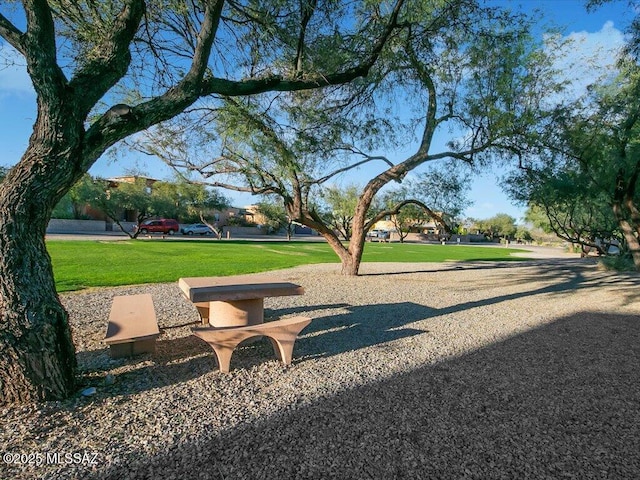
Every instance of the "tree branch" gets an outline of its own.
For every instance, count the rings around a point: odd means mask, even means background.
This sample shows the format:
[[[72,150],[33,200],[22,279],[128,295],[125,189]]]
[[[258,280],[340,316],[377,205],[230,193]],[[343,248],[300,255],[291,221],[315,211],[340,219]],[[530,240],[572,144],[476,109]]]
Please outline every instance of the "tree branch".
[[[294,75],[299,78],[303,73],[303,67],[305,40],[307,26],[316,8],[317,0],[300,0],[301,16],[301,20],[300,31],[297,44],[296,58],[294,64]]]
[[[384,217],[389,216],[397,215],[404,206],[411,204],[417,205],[425,211],[430,217],[434,219],[444,227],[447,232],[450,232],[450,228],[444,220],[443,217],[432,210],[421,201],[414,199],[407,199],[395,205],[390,209],[385,210],[378,213],[375,216],[365,223],[364,230],[367,231],[377,222],[383,219]]]
[[[145,5],[143,0],[128,0],[122,10],[115,19],[111,30],[93,51],[97,53],[95,58],[88,59],[75,74],[69,85],[71,89],[77,93],[78,104],[81,105],[82,110],[88,113],[98,100],[117,82],[125,75],[131,60],[129,46],[137,30],[145,11]]]
[[[109,115],[111,110],[107,112],[87,130],[87,144],[90,149],[102,151],[124,137],[171,118],[196,101],[202,93],[202,80],[206,69],[212,46],[218,27],[224,0],[209,0],[207,4],[203,21],[198,35],[197,44],[190,69],[180,82],[160,96],[127,110],[126,115],[120,116]],[[87,154],[88,160],[95,155]]]
[[[38,97],[43,100],[42,105],[48,108],[59,103],[60,99],[66,97],[65,89],[68,83],[64,74],[57,63],[55,28],[51,10],[46,0],[24,0],[24,7],[27,19],[27,30],[21,43],[23,47],[23,53],[27,62],[27,69]]]
[[[367,157],[361,161],[334,171],[323,177],[312,182],[308,183],[321,185],[320,184],[324,183],[331,178],[337,175],[358,167],[369,162],[379,160],[383,161],[392,167],[395,165],[384,156],[369,156],[363,153],[364,152],[359,152],[354,149],[350,149],[353,153],[361,155]]]
[[[297,91],[313,89],[320,87],[347,83],[357,78],[366,76],[379,57],[386,43],[398,25],[397,20],[405,0],[398,0],[391,14],[388,22],[382,34],[373,47],[368,57],[359,65],[341,72],[310,75],[302,79],[285,80],[281,75],[275,75],[259,79],[236,81],[218,78],[212,78],[205,81],[202,90],[202,95],[217,94],[228,96],[244,96],[273,91]]]
[[[0,14],[0,36],[6,40],[9,44],[24,56],[26,56],[26,52],[23,45],[22,39],[23,33],[10,22],[4,15]]]

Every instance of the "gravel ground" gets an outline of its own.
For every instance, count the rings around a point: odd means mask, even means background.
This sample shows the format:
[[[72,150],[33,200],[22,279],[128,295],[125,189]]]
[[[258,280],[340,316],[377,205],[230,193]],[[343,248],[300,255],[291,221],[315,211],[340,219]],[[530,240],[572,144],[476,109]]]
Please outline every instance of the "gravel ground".
[[[270,345],[263,340],[235,351],[228,376],[217,372],[212,351],[204,342],[190,335],[189,325],[197,320],[196,310],[182,297],[176,284],[100,289],[62,296],[70,314],[84,388],[95,385],[97,392],[94,396],[0,409],[0,445],[5,446],[0,479],[64,478],[91,479],[329,479],[424,479],[428,478],[477,479],[640,479],[640,289],[640,275],[600,271],[592,259],[548,258],[539,250],[536,260],[526,262],[413,264],[364,264],[358,278],[338,276],[336,265],[307,266],[279,272],[282,278],[305,286],[306,295],[265,300],[266,318],[305,314],[315,319],[296,342],[293,366],[286,368],[274,360]],[[151,292],[162,331],[156,354],[112,361],[102,342],[113,295]]]

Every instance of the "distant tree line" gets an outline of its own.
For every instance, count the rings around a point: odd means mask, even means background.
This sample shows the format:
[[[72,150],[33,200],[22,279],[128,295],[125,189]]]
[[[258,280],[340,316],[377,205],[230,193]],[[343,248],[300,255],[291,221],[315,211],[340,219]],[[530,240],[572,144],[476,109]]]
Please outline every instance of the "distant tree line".
[[[119,226],[121,230],[133,238],[137,237],[138,229],[132,230],[126,227],[124,212],[131,212],[135,217],[135,221],[138,226],[147,219],[155,217],[175,218],[185,223],[213,223],[210,217],[215,210],[221,210],[229,206],[230,200],[216,190],[209,187],[180,180],[172,181],[156,181],[150,186],[146,178],[132,177],[133,181],[115,182],[85,174],[65,195],[55,207],[52,214],[52,218],[86,219],[91,217],[87,213],[87,208],[101,212]]]

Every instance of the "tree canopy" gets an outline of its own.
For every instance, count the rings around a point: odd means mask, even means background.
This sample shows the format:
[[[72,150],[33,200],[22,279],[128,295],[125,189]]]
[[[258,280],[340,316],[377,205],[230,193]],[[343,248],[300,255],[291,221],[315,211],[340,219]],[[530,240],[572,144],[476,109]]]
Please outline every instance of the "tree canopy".
[[[557,109],[547,132],[540,137],[541,146],[537,156],[530,158],[509,180],[511,194],[516,198],[544,210],[549,220],[549,227],[562,239],[606,252],[606,245],[613,240],[620,240],[633,256],[636,267],[640,269],[640,246],[637,241],[640,231],[640,220],[638,183],[640,174],[639,126],[640,70],[634,60],[621,60],[619,74],[611,76],[602,83],[591,86],[587,94],[572,104]]]
[[[344,273],[357,274],[366,232],[378,220],[394,210],[371,214],[370,209],[379,190],[391,182],[402,182],[409,172],[429,162],[448,159],[475,165],[481,165],[500,156],[511,158],[524,148],[522,139],[534,129],[542,100],[555,87],[549,74],[550,62],[529,37],[527,19],[469,0],[460,0],[453,2],[413,2],[398,15],[398,27],[366,79],[318,92],[267,93],[247,100],[225,97],[221,106],[193,111],[154,130],[139,147],[162,158],[175,168],[196,171],[212,185],[239,191],[280,196],[291,218],[316,230],[325,236],[341,259]],[[359,193],[352,213],[350,243],[346,248],[321,217],[315,201],[326,184],[357,169],[367,170],[369,178]],[[381,148],[402,144],[408,140],[416,146],[415,152],[398,161],[378,153]],[[444,149],[435,149],[433,143],[435,132],[452,131],[451,139]],[[399,104],[409,106],[401,116],[393,114]]]
[[[368,74],[399,27],[398,18],[405,2],[286,2],[267,0],[263,2],[212,0],[177,2],[170,0],[111,0],[102,2],[63,0],[22,0],[22,10],[12,1],[0,5],[0,37],[23,59],[36,94],[37,117],[26,151],[0,184],[0,311],[4,321],[0,330],[0,403],[64,398],[75,390],[76,361],[67,315],[56,294],[51,263],[45,247],[45,232],[53,208],[106,150],[127,137],[173,117],[190,108],[223,104],[221,97],[237,99],[270,92],[300,92],[351,82]]]

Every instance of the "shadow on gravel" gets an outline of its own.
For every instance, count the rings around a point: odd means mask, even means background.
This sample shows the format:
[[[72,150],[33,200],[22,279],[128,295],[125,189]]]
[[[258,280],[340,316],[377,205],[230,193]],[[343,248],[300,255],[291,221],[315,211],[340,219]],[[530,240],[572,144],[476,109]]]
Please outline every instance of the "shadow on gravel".
[[[452,263],[445,268],[438,268],[410,269],[389,273],[366,273],[361,276],[394,276],[424,273],[428,274],[449,273],[453,271],[459,271],[462,276],[465,271],[507,269],[513,269],[514,273],[508,280],[503,277],[499,280],[503,286],[518,285],[543,281],[549,282],[548,286],[539,289],[502,297],[498,297],[477,303],[481,305],[493,304],[503,300],[544,293],[612,286],[622,290],[629,304],[640,300],[640,275],[636,272],[612,272],[598,269],[591,259],[557,259],[526,261],[517,263],[503,262],[483,264]],[[449,310],[456,311],[474,306],[474,304],[462,304]],[[522,270],[525,266],[529,270]]]
[[[398,276],[415,273],[445,273],[455,271],[493,270],[498,269],[517,269],[530,266],[539,267],[542,269],[552,269],[568,267],[584,268],[593,266],[592,262],[587,262],[582,259],[575,259],[571,258],[565,259],[546,259],[540,260],[523,258],[516,258],[515,261],[501,261],[479,260],[475,262],[471,260],[457,262],[453,261],[434,264],[432,269],[427,267],[419,269],[399,269],[393,272],[377,272],[369,273],[365,272],[360,274],[362,276]],[[441,265],[446,265],[446,268],[440,268]]]
[[[528,294],[544,293],[543,289],[550,292],[561,292],[570,290],[593,289],[608,287],[616,288],[616,294],[623,294],[628,304],[640,301],[640,275],[636,272],[613,272],[598,269],[594,264],[577,260],[558,263],[554,262],[533,265],[530,270],[521,270],[510,277],[501,279],[501,285],[507,287],[513,285],[524,285],[536,282],[549,282],[547,286],[539,290],[526,292]]]
[[[331,305],[319,305],[313,309],[347,308],[349,313],[335,314],[315,318],[310,326],[303,330],[302,335],[296,342],[294,357],[304,356],[308,358],[333,355],[423,333],[424,330],[402,328],[404,324],[426,318],[433,309],[409,302],[366,306]],[[101,389],[101,396],[107,397],[124,394],[132,394],[177,383],[183,383],[218,369],[213,350],[203,341],[190,335],[185,337],[157,340],[156,353],[115,360],[121,364],[142,365],[137,369],[118,375],[118,382],[112,386]],[[240,346],[233,352],[231,369],[249,368],[275,358],[272,346],[268,339],[264,338],[254,343]],[[82,352],[78,354],[83,363],[91,362],[85,355],[108,355],[108,351],[104,349],[96,352]],[[92,384],[90,376],[86,381],[87,385]],[[284,314],[279,310],[271,310],[279,314]],[[100,369],[92,372],[100,375]],[[361,318],[367,318],[367,322],[362,322]]]
[[[410,302],[357,306],[345,304],[329,304],[281,309],[268,309],[264,312],[267,318],[293,314],[310,314],[314,321],[302,333],[295,346],[294,359],[326,357],[377,345],[381,346],[394,340],[416,336],[428,331],[406,326],[419,320],[436,319],[441,316],[525,297],[573,291],[586,288],[615,287],[618,294],[624,294],[628,303],[640,301],[640,276],[632,273],[622,273],[600,272],[591,267],[573,261],[556,264],[533,265],[533,269],[519,270],[507,279],[500,280],[505,288],[534,282],[547,284],[534,290],[523,290],[480,300],[464,302],[443,308],[434,308]],[[119,376],[117,385],[103,390],[102,395],[109,396],[139,392],[193,379],[217,369],[214,353],[204,342],[192,336],[157,341],[157,354],[140,356],[120,361],[134,364],[141,363],[140,368]],[[273,350],[266,338],[253,344],[242,346],[235,351],[232,358],[232,368],[249,368],[274,358]],[[105,350],[77,353],[81,364],[91,364],[91,356],[108,354]],[[312,311],[325,311],[321,316],[314,316]],[[100,375],[100,370],[94,370],[94,374]]]
[[[339,308],[349,307],[349,304],[343,303],[334,303],[330,304],[307,306],[308,305],[286,308],[275,309],[265,308],[264,312],[265,320],[274,320],[285,315],[308,315],[310,310],[336,309]]]
[[[187,336],[170,339],[159,339],[156,343],[156,352],[152,354],[146,354],[110,360],[105,369],[105,362],[99,362],[101,368],[91,368],[94,358],[101,356],[109,356],[108,349],[78,352],[77,356],[79,364],[83,366],[82,377],[80,384],[81,388],[89,386],[99,386],[99,397],[108,397],[133,394],[177,383],[182,383],[209,373],[215,366],[215,361],[207,355],[213,352],[206,344],[194,336]],[[117,375],[117,382],[109,386],[104,386],[103,379],[107,372],[113,369],[125,365],[139,365],[139,367]]]
[[[331,396],[294,404],[272,416],[216,435],[204,429],[189,442],[169,447],[158,456],[141,456],[135,451],[123,463],[87,473],[82,478],[135,479],[187,478],[232,479],[361,479],[395,479],[590,478],[627,479],[640,477],[640,386],[637,375],[640,368],[640,324],[639,317],[585,312],[469,353]]]
[[[423,329],[408,328],[404,325],[431,317],[434,309],[410,302],[359,306],[348,306],[345,313],[332,314],[314,318],[312,323],[302,332],[302,336],[296,343],[296,353],[303,356],[314,357],[322,357],[334,355],[375,345],[380,345],[395,340],[425,333]]]

